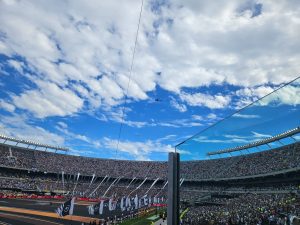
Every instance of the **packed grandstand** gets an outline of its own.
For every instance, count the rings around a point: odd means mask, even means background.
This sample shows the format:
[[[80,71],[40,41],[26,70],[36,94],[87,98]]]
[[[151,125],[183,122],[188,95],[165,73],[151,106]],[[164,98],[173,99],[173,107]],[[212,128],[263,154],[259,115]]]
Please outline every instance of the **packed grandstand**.
[[[278,148],[250,154],[218,159],[190,161],[184,161],[180,163],[181,184],[180,192],[181,206],[182,211],[188,210],[181,219],[181,223],[193,225],[200,224],[227,224],[228,220],[232,224],[288,224],[287,220],[291,221],[299,215],[300,161],[300,143],[296,142]],[[96,202],[100,199],[107,199],[107,206],[112,197],[119,207],[125,195],[133,201],[130,209],[117,211],[109,210],[103,213],[102,218],[109,218],[98,223],[105,223],[110,220],[119,222],[133,215],[141,208],[150,208],[158,204],[164,207],[167,197],[167,177],[168,163],[161,161],[142,161],[116,160],[93,158],[29,149],[22,147],[14,146],[3,143],[0,147],[0,198],[63,198],[74,196],[78,199]],[[136,196],[147,201],[135,208],[134,203]]]

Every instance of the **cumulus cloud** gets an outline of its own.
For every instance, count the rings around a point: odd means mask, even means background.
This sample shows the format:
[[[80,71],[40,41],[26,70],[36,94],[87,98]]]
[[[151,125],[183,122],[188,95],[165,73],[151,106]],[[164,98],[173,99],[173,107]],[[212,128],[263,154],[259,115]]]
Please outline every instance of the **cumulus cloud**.
[[[236,91],[235,91],[234,95],[239,99],[234,103],[234,107],[237,109],[240,109],[246,106],[267,95],[271,93],[276,89],[273,87],[262,85],[263,86],[259,86],[242,88]]]
[[[170,105],[174,108],[178,110],[180,112],[186,112],[187,110],[187,109],[186,105],[182,104],[181,105],[178,101],[177,102],[175,98],[171,98]]]
[[[298,74],[299,66],[294,59],[300,57],[297,52],[300,46],[294,29],[298,26],[297,18],[299,17],[299,4],[294,1],[289,3],[280,3],[269,1],[261,1],[262,9],[260,16],[252,17],[254,1],[250,1],[252,5],[247,8],[245,2],[235,1],[223,1],[216,3],[205,1],[189,1],[174,3],[171,7],[167,7],[163,10],[164,16],[174,19],[172,26],[163,26],[159,29],[161,36],[158,36],[155,45],[162,61],[167,63],[164,67],[161,78],[162,85],[169,90],[176,91],[182,87],[194,87],[216,83],[226,82],[234,85],[253,86],[270,82],[277,84],[290,80]],[[289,40],[288,46],[279,44],[284,43]],[[285,46],[284,49],[279,50],[278,46]],[[292,14],[293,22],[288,23]],[[284,54],[286,58],[282,59]],[[280,26],[275,25],[277,22]]]
[[[29,140],[45,144],[60,146],[64,145],[65,141],[64,137],[61,136],[47,130],[39,126],[35,126],[31,124],[30,123],[26,117],[15,114],[11,115],[13,116],[1,116],[0,119],[0,129],[1,133],[8,136],[17,138],[25,140]]]
[[[16,70],[20,73],[23,73],[23,68],[25,67],[24,63],[16,60],[8,60],[8,63]]]
[[[57,85],[53,83],[39,82],[40,90],[30,90],[23,92],[20,96],[16,95],[12,97],[13,102],[17,107],[22,109],[26,109],[33,113],[37,118],[43,118],[48,116],[52,116],[56,115],[61,116],[71,115],[77,112],[82,108],[83,104],[83,100],[77,96],[74,92],[66,88],[61,88]]]
[[[152,153],[164,153],[173,152],[175,148],[170,145],[164,144],[159,141],[148,140],[143,142],[128,141],[121,141],[120,140],[119,145],[117,140],[108,138],[103,139],[104,144],[104,148],[105,147],[109,149],[116,149],[117,145],[119,146],[118,151],[122,153],[126,153],[134,157],[135,159],[140,160],[150,160],[149,156],[151,152]],[[183,151],[180,153],[185,154],[191,154],[187,151]]]
[[[271,94],[272,95],[267,96],[257,103],[259,105],[265,105],[274,104],[279,105],[284,104],[289,105],[296,106],[300,104],[300,86],[295,86],[292,85],[284,87],[276,92]]]
[[[13,1],[9,3],[2,1],[1,6],[1,35],[0,43],[3,47],[1,53],[11,57],[15,55],[21,56],[18,60],[24,60],[28,65],[27,69],[32,70],[29,79],[38,87],[31,92],[26,91],[15,97],[13,103],[18,107],[32,112],[39,118],[56,115],[60,116],[69,115],[83,108],[83,104],[76,104],[74,109],[68,109],[62,113],[60,109],[50,109],[49,113],[43,112],[38,112],[25,103],[32,96],[41,100],[36,102],[42,109],[46,103],[41,101],[43,95],[42,90],[44,86],[40,85],[44,80],[60,87],[61,93],[66,92],[64,97],[71,97],[70,101],[74,100],[69,91],[80,92],[82,100],[86,101],[88,106],[95,109],[105,104],[111,106],[120,104],[128,84],[128,70],[132,53],[131,48],[133,44],[140,1],[123,4],[115,2],[89,5],[83,2],[69,3],[60,1],[47,4],[40,2]],[[128,96],[136,100],[143,100],[148,97],[146,92],[154,89],[156,74],[152,71],[158,65],[155,58],[150,55],[144,55],[142,61],[135,63],[135,73],[132,78]],[[21,67],[24,63],[15,59],[10,61],[10,65],[21,73]],[[53,106],[58,102],[48,100],[48,104]],[[67,88],[71,84],[73,89]],[[128,11],[128,15],[123,14]],[[127,8],[131,10],[123,10]]]
[[[238,96],[239,97],[237,102],[235,103],[237,108],[241,108],[246,106],[255,101],[261,98],[263,98],[254,104],[264,106],[271,104],[284,104],[297,106],[300,102],[299,95],[300,95],[300,91],[299,84],[296,82],[292,82],[294,83],[288,85],[281,88],[279,87],[259,86],[251,88],[244,88],[239,90],[235,92],[236,96]],[[237,114],[239,115],[234,115],[237,117],[241,117],[241,115]]]
[[[208,94],[199,93],[191,94],[183,92],[180,95],[180,99],[188,104],[188,105],[193,106],[203,106],[212,109],[217,109],[227,107],[230,102],[231,99],[230,96],[223,96],[219,94],[213,96]]]
[[[246,97],[255,97],[259,98],[263,97],[268,94],[274,91],[274,88],[267,86],[257,86],[259,87],[248,88],[244,88],[237,91],[236,90],[236,94],[237,96]]]
[[[295,77],[299,70],[300,46],[297,32],[300,7],[298,2],[277,2],[266,0],[259,3],[260,10],[256,12],[258,2],[223,1],[216,3],[205,0],[200,1],[173,1],[167,4],[158,4],[152,1],[146,2],[143,12],[141,30],[138,41],[136,60],[134,65],[131,84],[127,95],[136,101],[148,99],[148,92],[155,90],[157,85],[169,91],[179,93],[184,87],[193,88],[225,83],[247,87],[244,92],[251,92],[251,87],[268,83],[279,84]],[[39,80],[50,82],[60,86],[61,92],[66,92],[65,96],[75,97],[69,93],[79,91],[80,95],[90,108],[96,108],[121,104],[127,88],[130,61],[139,11],[140,1],[136,0],[129,3],[116,1],[104,2],[93,1],[88,4],[83,1],[69,2],[61,1],[49,2],[23,1],[1,1],[1,30],[0,47],[1,53],[9,57],[21,56],[10,61],[11,66],[21,73],[25,61],[32,73],[28,76],[38,87],[32,92],[26,91],[15,97],[15,106],[31,111],[40,118],[54,115],[63,116],[78,112],[84,104],[77,104],[64,112],[59,109],[51,109],[50,113],[38,112],[23,101],[32,96],[39,100],[43,95]],[[227,105],[227,98],[216,96],[217,105],[210,102],[199,104],[216,109]],[[171,101],[171,105],[181,111],[186,111],[186,106]],[[197,96],[187,97],[189,103],[198,104]],[[45,102],[37,101],[41,108],[45,106]],[[50,105],[57,104],[48,99]],[[74,89],[67,89],[71,83]],[[255,90],[262,93],[265,90]]]
[[[9,112],[14,112],[15,108],[15,106],[14,105],[4,101],[5,100],[0,100],[0,107],[5,110]]]

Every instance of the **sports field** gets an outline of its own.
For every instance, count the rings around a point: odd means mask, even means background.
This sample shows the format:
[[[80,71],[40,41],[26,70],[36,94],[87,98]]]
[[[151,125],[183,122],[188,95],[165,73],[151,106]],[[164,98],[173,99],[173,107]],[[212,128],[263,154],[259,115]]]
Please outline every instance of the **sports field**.
[[[108,215],[99,216],[91,217],[88,213],[87,206],[91,204],[90,202],[76,202],[74,209],[74,215],[70,216],[60,217],[54,212],[63,201],[51,199],[52,200],[42,199],[0,199],[0,225],[41,225],[39,224],[48,225],[55,225],[64,224],[73,225],[82,224],[82,222],[87,224],[91,221],[97,221],[97,222],[101,219],[107,218]],[[152,214],[143,216],[139,218],[131,219],[133,220],[124,221],[123,225],[132,225],[130,224],[139,225],[150,225],[152,221],[156,221],[160,218],[156,216]]]
[[[89,203],[83,202],[76,203],[73,216],[66,216],[62,218],[55,213],[55,209],[63,202],[55,200],[46,200],[12,199],[0,199],[0,225],[41,225],[39,224],[48,225],[57,225],[62,224],[75,225],[83,223],[89,223],[90,221],[99,220],[99,218],[93,218],[88,215],[86,207]]]

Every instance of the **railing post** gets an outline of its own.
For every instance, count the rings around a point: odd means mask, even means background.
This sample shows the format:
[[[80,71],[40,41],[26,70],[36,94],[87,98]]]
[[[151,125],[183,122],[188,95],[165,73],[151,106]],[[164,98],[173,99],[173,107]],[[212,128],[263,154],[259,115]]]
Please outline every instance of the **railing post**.
[[[179,171],[180,167],[180,157],[179,153],[175,152],[171,152],[170,154],[169,152],[168,171],[168,198],[167,219],[167,225],[179,225],[179,203],[180,199],[179,192],[179,183],[180,175]]]

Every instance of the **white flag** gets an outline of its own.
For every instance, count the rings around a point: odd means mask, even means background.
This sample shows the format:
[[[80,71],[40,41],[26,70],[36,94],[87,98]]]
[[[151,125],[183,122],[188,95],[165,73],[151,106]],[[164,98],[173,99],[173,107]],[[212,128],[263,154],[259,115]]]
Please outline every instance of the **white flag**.
[[[122,196],[120,205],[121,211],[123,211],[125,210],[124,203],[125,197],[123,197]]]
[[[130,208],[131,206],[131,200],[129,196],[127,196],[126,201],[126,205],[125,203],[126,207],[126,208]]]
[[[113,201],[112,203],[113,199],[111,197],[109,200],[109,211],[112,211],[113,209]]]
[[[134,200],[135,208],[136,209],[138,209],[138,196],[136,195]]]
[[[99,210],[99,214],[102,215],[103,213],[104,200],[101,200]]]

